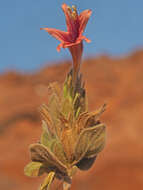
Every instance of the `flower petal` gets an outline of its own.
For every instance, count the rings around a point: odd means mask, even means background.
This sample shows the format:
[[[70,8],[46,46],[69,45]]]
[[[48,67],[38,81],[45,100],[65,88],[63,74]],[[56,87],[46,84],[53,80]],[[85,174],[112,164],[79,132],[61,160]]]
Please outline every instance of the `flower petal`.
[[[44,30],[54,37],[58,40],[62,42],[66,42],[64,41],[69,42],[69,36],[68,32],[62,31],[57,29],[51,28],[41,28],[41,30]]]
[[[81,36],[81,39],[87,41],[85,42],[90,43],[92,41],[90,40],[84,36]]]
[[[80,26],[79,29],[79,34],[81,35],[84,31],[88,21],[91,15],[92,11],[90,10],[87,10],[83,11],[81,14],[80,12],[79,19]]]
[[[60,43],[57,47],[58,48],[56,48],[59,53],[62,47],[63,49],[64,47],[64,43]]]
[[[75,45],[82,42],[82,40],[85,40],[87,42],[91,42],[84,36],[82,36],[82,34],[85,28],[89,18],[91,14],[91,10],[87,10],[83,11],[79,16],[76,9],[73,5],[71,9],[68,5],[64,4],[62,4],[62,9],[64,13],[66,18],[67,32],[52,28],[41,28],[41,30],[45,30],[46,31],[51,35],[61,42],[57,47],[57,51],[59,52],[61,48],[67,48],[67,47]]]
[[[70,14],[70,11],[68,6],[64,3],[63,2],[62,7],[63,11],[65,15],[66,19],[67,31],[71,34],[73,34],[75,31],[75,24],[71,14],[73,13]]]
[[[73,42],[64,42],[62,43],[57,46],[57,51],[59,52],[61,48],[67,48],[71,46],[74,46],[81,43],[82,41],[82,39],[77,39],[76,41],[72,43]]]

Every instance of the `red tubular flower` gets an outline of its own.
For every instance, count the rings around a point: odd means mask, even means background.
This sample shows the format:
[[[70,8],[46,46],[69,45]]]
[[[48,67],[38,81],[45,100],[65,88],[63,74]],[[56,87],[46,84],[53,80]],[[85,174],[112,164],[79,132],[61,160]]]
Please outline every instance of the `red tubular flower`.
[[[87,23],[91,15],[91,10],[86,10],[81,13],[78,15],[77,11],[75,6],[71,6],[73,7],[71,8],[64,3],[62,6],[62,8],[66,18],[67,32],[51,28],[41,28],[41,30],[45,30],[46,31],[58,40],[62,42],[57,46],[57,51],[60,51],[61,47],[63,48],[67,48],[68,47],[72,55],[73,61],[74,71],[78,71],[81,59],[83,47],[82,42],[82,40],[86,40],[84,41],[89,42],[91,41],[84,36],[83,37],[83,33]]]

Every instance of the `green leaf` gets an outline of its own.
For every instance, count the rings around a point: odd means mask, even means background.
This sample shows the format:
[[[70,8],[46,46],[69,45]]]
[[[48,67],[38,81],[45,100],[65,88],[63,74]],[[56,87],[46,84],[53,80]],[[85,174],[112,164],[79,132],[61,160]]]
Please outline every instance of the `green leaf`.
[[[51,151],[54,152],[55,156],[56,156],[65,163],[66,163],[66,161],[62,146],[58,139],[54,138],[52,138],[50,134],[49,134],[47,130],[46,124],[43,120],[43,132],[41,136],[41,143],[45,146],[49,148],[50,148]]]
[[[41,185],[39,190],[49,190],[50,186],[54,179],[55,173],[56,172],[50,172],[46,178],[44,180],[43,184]]]
[[[75,157],[76,163],[82,159],[84,157],[92,157],[96,155],[103,149],[105,142],[105,128],[104,124],[99,124],[97,125],[93,126],[95,127],[86,128],[81,132],[76,144],[75,149]]]
[[[53,140],[50,133],[49,133],[46,122],[43,120],[42,121],[42,125],[43,131],[41,137],[41,141],[40,139],[41,144],[45,145],[45,146],[50,148],[51,144],[53,141]]]
[[[36,143],[31,145],[30,144],[31,160],[36,162],[40,162],[49,166],[50,167],[54,167],[58,168],[61,172],[66,173],[67,169],[65,165],[61,162],[49,148],[41,144]]]
[[[67,159],[64,152],[62,144],[58,141],[58,140],[54,142],[51,147],[52,153],[53,151],[55,155],[60,161],[61,159],[62,163],[66,164],[67,163]]]
[[[105,145],[106,136],[106,132],[105,128],[106,128],[104,124],[99,124],[98,126],[97,124],[98,130],[96,135],[95,135],[91,138],[87,153],[86,154],[85,156],[89,158],[91,158],[95,156],[100,152],[102,151]]]
[[[72,81],[72,71],[70,71],[67,75],[66,79],[64,83],[63,90],[63,94],[64,98],[68,98],[71,103],[72,100],[72,92],[73,94],[72,90],[73,92]]]
[[[75,117],[78,118],[81,108],[79,106],[78,109],[77,109]]]
[[[24,168],[24,172],[26,176],[34,177],[42,175],[44,173],[43,166],[42,168],[43,164],[39,162],[31,162]]]
[[[64,97],[67,97],[67,92],[68,94],[67,89],[67,84],[65,83],[63,87],[63,93]]]

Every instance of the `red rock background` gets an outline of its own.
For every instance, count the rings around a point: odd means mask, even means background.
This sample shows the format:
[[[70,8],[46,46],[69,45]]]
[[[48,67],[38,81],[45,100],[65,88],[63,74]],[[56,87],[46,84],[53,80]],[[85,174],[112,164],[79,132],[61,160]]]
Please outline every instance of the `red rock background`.
[[[88,92],[89,106],[90,110],[94,110],[106,102],[108,104],[107,109],[101,118],[101,119],[107,126],[107,141],[105,149],[98,157],[93,167],[88,172],[78,172],[73,180],[72,190],[126,190],[143,189],[143,51],[138,51],[129,56],[118,58],[113,58],[106,56],[102,56],[85,60],[81,68],[86,84],[86,88]],[[8,72],[0,75],[0,162],[0,189],[5,190],[36,190],[41,182],[42,178],[29,178],[23,175],[23,167],[29,162],[29,158],[28,145],[38,140],[41,132],[41,125],[38,108],[42,103],[48,102],[48,83],[55,81],[62,83],[70,66],[70,62],[64,62],[57,65],[46,67],[35,73],[29,74],[22,74],[15,72]],[[53,189],[60,189],[59,182],[55,182],[55,185]]]

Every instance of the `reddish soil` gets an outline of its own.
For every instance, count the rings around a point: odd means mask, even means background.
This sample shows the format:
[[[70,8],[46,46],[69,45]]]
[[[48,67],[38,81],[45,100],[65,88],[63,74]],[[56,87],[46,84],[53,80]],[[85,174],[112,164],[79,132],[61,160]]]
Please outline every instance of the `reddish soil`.
[[[93,167],[88,172],[81,172],[79,171],[73,180],[72,189],[77,190],[126,190],[143,189],[143,103],[143,51],[137,51],[131,55],[121,58],[112,58],[107,56],[103,56],[92,59],[85,60],[82,66],[82,71],[88,92],[89,106],[90,110],[94,110],[104,103],[108,104],[106,111],[100,119],[107,125],[107,141],[105,149],[98,157]],[[30,158],[29,159],[28,145],[39,140],[41,129],[41,124],[39,114],[37,109],[42,103],[46,103],[48,100],[48,84],[53,81],[58,81],[62,83],[70,66],[69,61],[52,66],[43,68],[39,72],[30,74],[22,74],[14,72],[8,72],[0,75],[0,148],[1,152],[0,161],[0,189],[7,190],[36,190],[40,184],[41,178],[29,178],[23,175],[23,167],[29,162]],[[58,186],[58,181],[54,186]]]

